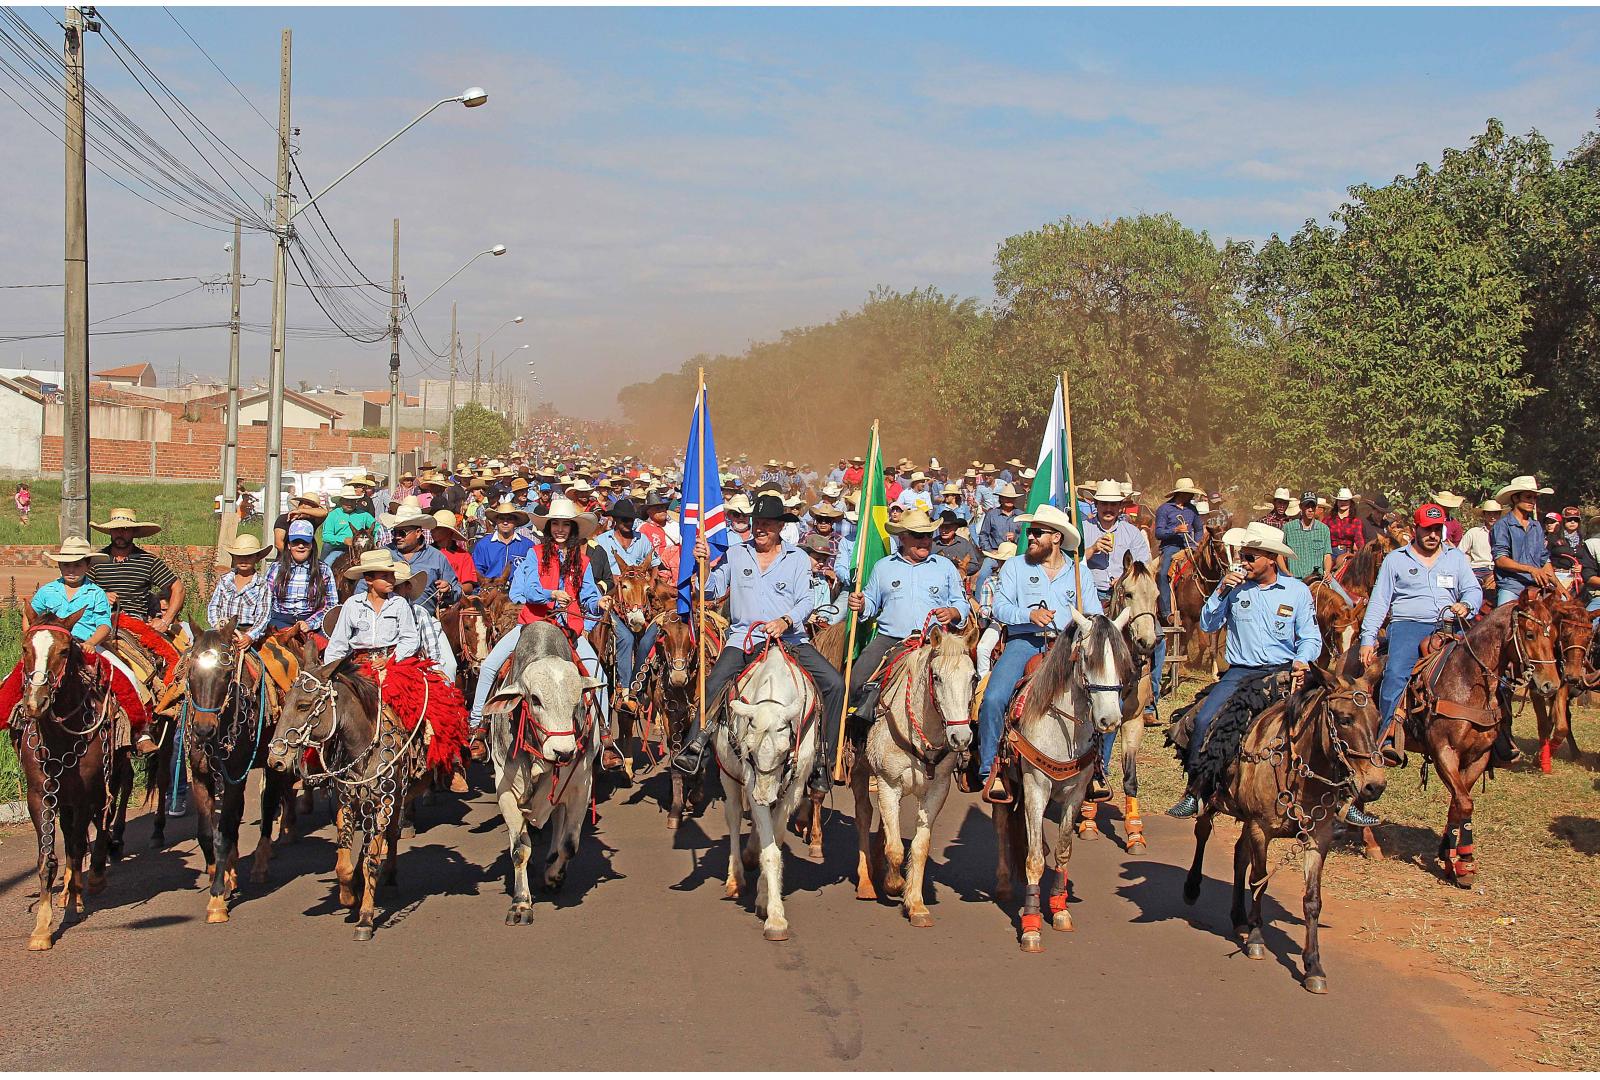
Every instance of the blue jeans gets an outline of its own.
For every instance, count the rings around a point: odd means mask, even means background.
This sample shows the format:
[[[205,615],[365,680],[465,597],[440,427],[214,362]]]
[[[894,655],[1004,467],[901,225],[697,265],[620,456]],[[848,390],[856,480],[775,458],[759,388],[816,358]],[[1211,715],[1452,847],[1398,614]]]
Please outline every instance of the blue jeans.
[[[1186,767],[1192,763],[1212,722],[1226,704],[1240,684],[1256,676],[1288,669],[1289,665],[1272,665],[1255,667],[1234,665],[1223,673],[1195,713],[1193,729],[1189,742],[1186,760]]]
[[[519,624],[499,639],[482,666],[471,705],[470,727],[475,731],[482,727],[483,712],[493,688],[496,676],[501,666],[513,656],[522,628]],[[593,648],[586,636],[579,636],[575,646],[586,675],[604,677],[603,669]],[[595,690],[601,717],[608,716],[608,695],[606,686]]]
[[[1379,739],[1380,743],[1388,734],[1400,699],[1419,656],[1422,641],[1437,629],[1435,622],[1415,620],[1391,620],[1388,626],[1386,666],[1379,690],[1379,704],[1381,720]]]
[[[321,562],[331,567],[336,560],[345,553],[346,545],[343,544],[327,545],[321,553]]]
[[[1012,693],[1023,674],[1028,660],[1043,651],[1045,642],[1041,634],[1031,634],[1010,639],[992,669],[979,710],[979,772],[986,779],[996,755],[1004,724],[1004,715]]]
[[[1495,606],[1502,606],[1516,601],[1526,587],[1519,582],[1515,582],[1509,587],[1504,584],[1497,585]]]
[[[659,627],[652,623],[647,623],[643,631],[635,634],[622,617],[612,615],[612,623],[615,634],[615,674],[619,691],[628,689],[631,685],[635,672],[647,659],[651,648],[659,635]]]
[[[1169,577],[1170,566],[1176,554],[1183,549],[1163,546],[1160,551],[1157,575],[1158,593],[1158,612],[1163,620],[1172,613],[1171,587]]]

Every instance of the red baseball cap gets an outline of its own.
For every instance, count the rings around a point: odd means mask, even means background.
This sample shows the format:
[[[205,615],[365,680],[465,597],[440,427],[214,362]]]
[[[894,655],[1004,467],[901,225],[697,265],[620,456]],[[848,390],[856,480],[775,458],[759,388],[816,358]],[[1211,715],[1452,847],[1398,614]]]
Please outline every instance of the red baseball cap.
[[[1447,514],[1444,508],[1436,503],[1424,503],[1414,512],[1413,517],[1414,524],[1419,527],[1443,526],[1447,518]]]

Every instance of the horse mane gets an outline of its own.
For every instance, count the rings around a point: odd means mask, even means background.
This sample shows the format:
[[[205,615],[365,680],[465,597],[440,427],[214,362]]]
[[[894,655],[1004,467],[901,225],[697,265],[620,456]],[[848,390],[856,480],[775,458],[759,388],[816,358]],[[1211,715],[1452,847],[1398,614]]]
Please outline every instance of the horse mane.
[[[1110,647],[1118,672],[1119,681],[1123,681],[1131,662],[1131,654],[1121,633],[1110,620],[1102,615],[1088,616],[1091,624],[1087,630],[1078,630],[1066,648],[1061,638],[1046,653],[1033,678],[1028,695],[1027,716],[1031,718],[1038,716],[1055,701],[1073,690],[1072,679],[1076,656],[1081,647],[1096,653],[1103,648]]]
[[[353,657],[349,655],[323,667],[319,674],[324,681],[341,684],[355,696],[369,717],[375,720],[380,715],[381,707],[380,689],[377,683],[361,673]]]

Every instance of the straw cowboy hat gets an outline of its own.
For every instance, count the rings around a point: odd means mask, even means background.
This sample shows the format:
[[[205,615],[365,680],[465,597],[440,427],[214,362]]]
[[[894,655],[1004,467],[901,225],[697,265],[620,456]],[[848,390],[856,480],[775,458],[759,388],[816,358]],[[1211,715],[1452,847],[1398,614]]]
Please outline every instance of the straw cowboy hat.
[[[810,509],[810,513],[815,518],[835,520],[843,517],[843,511],[831,504],[826,502],[814,504]]]
[[[747,515],[753,514],[753,505],[748,495],[741,492],[726,500],[724,506],[726,512],[737,513]]]
[[[1433,494],[1432,501],[1448,509],[1458,509],[1466,501],[1464,496],[1455,494],[1446,489]]]
[[[1116,480],[1103,479],[1096,483],[1090,496],[1091,500],[1097,502],[1110,502],[1119,504],[1126,501],[1127,496],[1122,492],[1120,484]]]
[[[351,484],[345,484],[334,497],[340,500],[354,500],[358,501],[364,498],[363,494],[359,491]]]
[[[91,547],[83,537],[72,536],[63,541],[58,551],[43,553],[45,557],[58,564],[72,563],[87,559],[92,563],[107,561],[111,556]]]
[[[355,581],[367,573],[385,572],[394,574],[397,583],[410,576],[412,572],[410,566],[402,560],[397,560],[388,548],[379,548],[363,552],[357,563],[344,571],[344,578]]]
[[[1003,562],[1017,554],[1018,550],[1016,543],[1009,541],[1005,541],[994,550],[986,550],[981,553],[986,557],[993,559],[999,562]]]
[[[222,552],[232,557],[250,557],[259,556],[272,550],[272,545],[261,541],[256,536],[246,533],[242,533],[237,535],[231,544],[222,547]]]
[[[1180,477],[1168,493],[1168,497],[1180,493],[1186,493],[1196,498],[1203,498],[1207,493],[1198,487],[1191,477]]]
[[[1355,497],[1352,491],[1347,487],[1340,487],[1334,497],[1335,503],[1340,502],[1354,502]]]
[[[1532,492],[1539,495],[1553,494],[1553,488],[1539,486],[1534,476],[1530,475],[1522,475],[1514,478],[1494,495],[1496,500],[1505,500],[1509,495],[1525,491]]]
[[[1050,504],[1043,504],[1031,515],[1017,515],[1016,522],[1024,524],[1032,524],[1058,531],[1063,537],[1061,548],[1065,552],[1072,552],[1077,550],[1081,542],[1081,535],[1068,514]]]
[[[326,517],[329,511],[315,496],[303,495],[296,495],[291,500],[291,513],[299,513],[308,518],[320,521]]]
[[[584,480],[579,480],[567,486],[568,493],[588,494],[592,494],[596,489]],[[610,487],[609,482],[602,486]]]
[[[1014,457],[1007,460],[1006,464],[1011,467],[1016,469],[1020,469],[1025,467],[1023,462]]]
[[[910,474],[909,479],[909,483],[915,483],[921,481],[926,481],[928,478],[925,473],[919,470]]]
[[[468,538],[459,530],[459,520],[453,512],[446,508],[433,512],[432,516],[434,521],[433,530],[444,530],[451,533],[464,542]]]
[[[161,526],[153,522],[139,520],[132,508],[112,508],[106,521],[102,523],[90,522],[90,527],[96,530],[108,533],[116,529],[131,529],[135,538],[140,538],[155,535],[161,531]]]
[[[932,535],[937,529],[937,525],[926,512],[918,508],[902,514],[898,520],[886,522],[886,528],[889,533],[895,535],[909,533],[919,535]]]
[[[1487,499],[1477,508],[1482,512],[1504,512],[1504,507],[1496,499]]]
[[[766,468],[771,469],[776,469],[780,467],[778,462],[775,458],[769,460],[766,464]]]
[[[578,506],[567,498],[558,498],[553,500],[547,513],[542,514],[536,513],[530,517],[538,529],[545,532],[547,523],[551,521],[569,521],[573,523],[580,541],[587,541],[598,529],[598,520],[592,515],[581,512]]]
[[[1023,498],[1021,494],[1016,488],[1014,484],[1007,483],[993,493],[997,499],[1018,499]]]
[[[487,512],[486,516],[492,519],[509,518],[515,520],[520,524],[525,525],[530,521],[530,515],[525,511],[517,507],[509,501],[502,501],[495,507]]]
[[[1285,556],[1294,556],[1293,552],[1284,541],[1282,530],[1259,522],[1252,522],[1245,527],[1228,529],[1222,538],[1225,545],[1242,549],[1258,550]]]

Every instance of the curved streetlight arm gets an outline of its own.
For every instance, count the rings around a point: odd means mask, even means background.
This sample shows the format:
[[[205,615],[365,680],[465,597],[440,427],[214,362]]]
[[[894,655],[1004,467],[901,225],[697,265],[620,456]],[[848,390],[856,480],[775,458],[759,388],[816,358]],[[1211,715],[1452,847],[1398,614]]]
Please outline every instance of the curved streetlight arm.
[[[523,321],[523,317],[518,316],[503,323],[492,332],[488,337],[484,338],[477,346],[487,345],[500,332],[510,325],[519,324]]]
[[[289,215],[291,221],[315,203],[360,167],[394,142],[438,108],[445,104],[464,101],[464,97],[459,95],[440,100],[403,127],[386,141],[358,161],[315,196],[294,208]]]
[[[504,247],[485,249],[475,255],[441,283],[417,304],[409,305],[409,310],[413,315],[447,285],[474,263],[479,258],[485,255],[494,255],[504,253]]]

